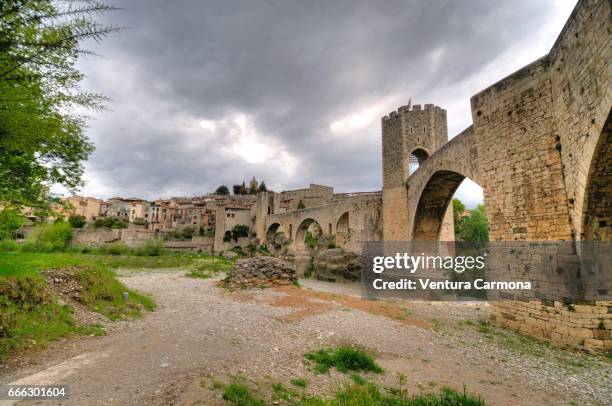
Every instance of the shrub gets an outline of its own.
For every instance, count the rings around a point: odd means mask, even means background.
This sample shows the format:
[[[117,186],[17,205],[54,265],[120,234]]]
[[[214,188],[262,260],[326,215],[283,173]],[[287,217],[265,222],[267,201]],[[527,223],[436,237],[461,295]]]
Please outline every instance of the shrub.
[[[0,240],[11,239],[15,239],[17,230],[24,224],[25,218],[15,209],[7,208],[0,211]]]
[[[140,256],[160,256],[164,251],[164,246],[163,241],[156,239],[149,239],[145,244],[135,249],[134,254]]]
[[[181,236],[185,239],[191,239],[194,233],[194,229],[191,227],[184,227],[181,232]]]
[[[138,225],[145,225],[146,223],[144,219],[139,217],[133,220],[133,224]]]
[[[72,229],[70,224],[63,221],[51,224],[43,223],[34,227],[22,249],[26,251],[46,252],[61,251],[66,248],[72,236]]]
[[[126,244],[121,241],[115,241],[117,242],[108,243],[101,246],[99,250],[102,253],[104,253],[112,255],[124,255],[128,253],[129,249]]]
[[[73,228],[82,228],[86,225],[86,220],[85,216],[79,215],[71,215],[68,220],[68,221]]]
[[[246,225],[236,225],[232,228],[231,233],[231,237],[235,240],[233,241],[237,242],[239,237],[248,237],[249,235],[249,227]]]
[[[117,219],[113,221],[111,228],[112,229],[124,229],[128,227],[128,223],[127,220],[121,219]]]
[[[4,240],[0,240],[0,252],[6,252],[17,251],[19,248],[17,244],[14,240],[8,239]]]
[[[94,225],[95,228],[101,228],[105,227],[107,228],[111,228],[115,220],[109,217],[104,217],[106,218],[99,218],[95,220]]]

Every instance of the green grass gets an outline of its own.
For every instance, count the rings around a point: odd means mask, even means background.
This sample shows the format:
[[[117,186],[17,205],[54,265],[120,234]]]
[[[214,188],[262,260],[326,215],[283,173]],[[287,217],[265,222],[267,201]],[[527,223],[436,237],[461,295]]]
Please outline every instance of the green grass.
[[[73,318],[71,306],[56,304],[41,272],[52,269],[69,270],[80,288],[79,302],[90,309],[103,314],[112,320],[141,316],[143,310],[152,310],[156,307],[152,299],[139,293],[128,289],[116,279],[115,273],[101,261],[96,261],[85,256],[62,253],[43,253],[5,252],[0,254],[0,358],[19,350],[43,347],[48,342],[72,334],[91,334],[98,335],[102,332],[100,326],[77,326]],[[128,301],[123,300],[123,292],[128,292]]]
[[[295,378],[291,380],[291,384],[297,387],[304,388],[306,388],[308,384],[307,380],[302,378]]]
[[[223,393],[223,399],[231,404],[239,406],[265,406],[266,404],[264,400],[257,397],[252,394],[250,387],[242,383],[238,382],[234,382],[225,386]]]
[[[334,367],[339,371],[343,373],[350,371],[369,371],[377,373],[383,372],[383,370],[368,353],[361,349],[347,346],[342,346],[335,348],[325,348],[305,354],[305,358],[315,364],[314,370],[319,373],[327,373],[330,369]]]
[[[486,403],[478,396],[468,394],[464,388],[463,393],[450,388],[444,387],[435,393],[427,393],[411,396],[404,390],[400,390],[396,388],[382,389],[377,385],[360,377],[339,387],[329,398],[317,395],[311,395],[302,390],[293,390],[280,383],[272,383],[272,400],[275,400],[274,404],[282,404],[300,406],[361,406],[378,405],[401,406],[482,406]],[[223,397],[229,404],[241,406],[259,406],[273,403],[267,401],[262,397],[254,394],[251,388],[240,380],[217,388],[223,390]]]
[[[184,276],[195,278],[209,279],[222,272],[230,272],[234,262],[223,257],[206,256],[195,259],[194,264],[194,269]]]

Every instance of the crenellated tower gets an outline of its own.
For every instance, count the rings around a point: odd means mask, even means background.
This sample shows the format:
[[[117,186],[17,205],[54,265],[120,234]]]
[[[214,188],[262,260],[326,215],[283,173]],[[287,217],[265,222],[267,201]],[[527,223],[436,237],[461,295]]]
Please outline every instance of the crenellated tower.
[[[446,110],[432,104],[414,105],[408,104],[382,118],[383,186],[383,205],[384,239],[398,241],[411,239],[404,225],[408,223],[408,204],[405,183],[410,174],[428,157],[448,141],[447,118]]]

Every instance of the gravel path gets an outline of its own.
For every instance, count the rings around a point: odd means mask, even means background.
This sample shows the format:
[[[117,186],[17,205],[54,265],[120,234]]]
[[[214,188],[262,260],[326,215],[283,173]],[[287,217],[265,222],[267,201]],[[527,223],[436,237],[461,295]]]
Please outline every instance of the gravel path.
[[[242,374],[262,391],[274,382],[288,383],[292,378],[303,377],[309,381],[308,391],[325,394],[346,377],[340,374],[314,375],[303,362],[303,354],[311,349],[342,343],[358,344],[372,350],[387,373],[370,378],[384,386],[396,385],[399,372],[407,376],[407,389],[411,394],[445,385],[479,394],[491,404],[608,404],[612,398],[612,369],[609,363],[591,357],[588,367],[567,368],[555,360],[567,352],[549,348],[544,356],[524,355],[501,346],[472,327],[458,327],[457,320],[486,318],[487,305],[364,302],[354,295],[360,293],[357,286],[307,281],[301,289],[292,288],[229,292],[219,289],[213,280],[185,278],[182,272],[147,272],[122,277],[123,282],[131,288],[153,294],[159,308],[142,319],[116,324],[108,336],[69,340],[53,346],[36,357],[38,363],[2,374],[0,381],[39,384],[66,383],[70,384],[70,404],[86,405],[109,404],[223,404],[219,392],[210,388],[214,380],[224,381],[234,374]],[[396,308],[409,308],[408,317],[396,318]]]

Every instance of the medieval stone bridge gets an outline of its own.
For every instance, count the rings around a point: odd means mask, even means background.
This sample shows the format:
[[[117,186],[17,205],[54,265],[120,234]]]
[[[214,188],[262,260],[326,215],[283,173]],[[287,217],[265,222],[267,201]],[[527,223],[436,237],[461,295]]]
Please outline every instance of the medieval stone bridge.
[[[308,230],[315,235],[333,236],[336,245],[351,251],[360,252],[362,240],[380,240],[382,236],[381,223],[381,192],[337,195],[335,202],[320,206],[282,213],[270,214],[266,216],[265,229],[265,240],[269,245],[281,233],[286,240],[288,250],[297,254],[304,254],[307,250],[305,239]]]
[[[612,104],[610,34],[610,2],[603,0],[582,0],[578,4],[549,54],[485,89],[471,98],[473,125],[446,143],[446,111],[436,106],[405,106],[383,118],[383,215],[385,240],[439,240],[444,217],[455,190],[466,177],[483,187],[491,241],[524,240],[612,240],[612,148],[610,114]]]

